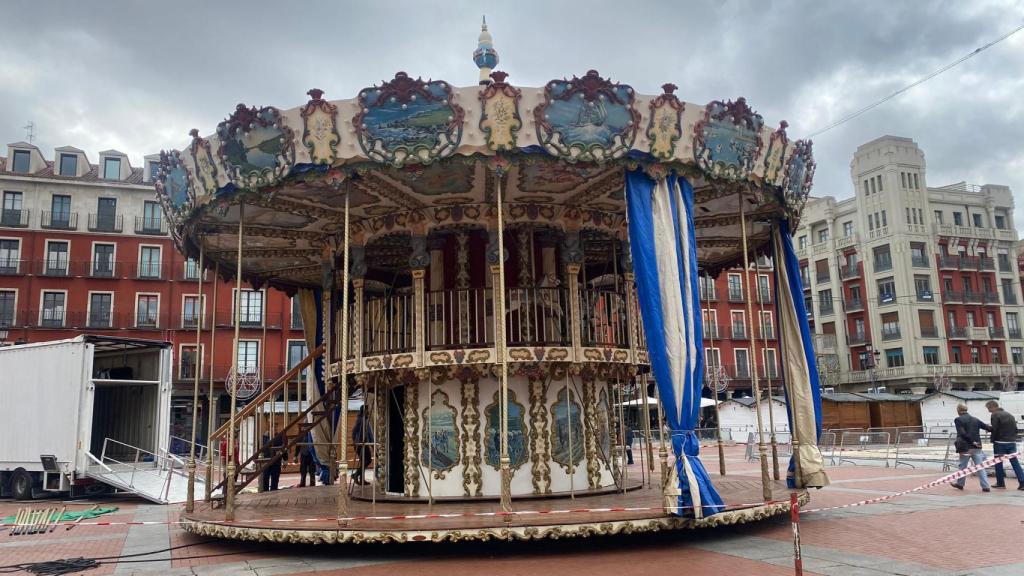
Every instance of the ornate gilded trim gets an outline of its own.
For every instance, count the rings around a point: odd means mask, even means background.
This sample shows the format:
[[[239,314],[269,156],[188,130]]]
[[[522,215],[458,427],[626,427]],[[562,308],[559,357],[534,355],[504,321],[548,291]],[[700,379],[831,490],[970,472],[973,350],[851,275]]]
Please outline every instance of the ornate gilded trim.
[[[461,450],[461,457],[463,464],[463,488],[465,496],[482,496],[481,448],[480,441],[479,382],[477,376],[461,378],[461,397],[462,409],[461,432],[462,437]]]
[[[340,142],[340,135],[337,130],[337,107],[327,101],[322,99],[323,91],[319,89],[312,89],[306,93],[312,98],[300,111],[303,121],[304,129],[302,141],[309,151],[311,163],[316,164],[332,165],[337,157],[337,147]]]
[[[524,406],[516,400],[516,393],[512,390],[508,390],[508,412],[509,450],[510,466],[513,472],[519,469],[527,460],[527,454],[528,428],[526,422],[527,412]],[[485,421],[484,442],[485,462],[495,470],[500,470],[500,391],[496,391],[493,397],[493,401],[485,409]]]
[[[551,461],[561,465],[567,473],[573,473],[584,457],[586,449],[584,434],[583,412],[575,394],[567,383],[565,387],[559,390],[554,401],[550,406],[552,428],[550,433],[552,450]]]
[[[549,438],[546,400],[548,388],[547,383],[541,375],[529,378],[530,404],[530,420],[531,424],[530,435],[533,494],[547,494],[551,492],[550,460],[551,445]]]
[[[419,452],[418,448],[419,444],[417,436],[418,430],[418,383],[410,383],[405,386],[404,434],[405,432],[404,452],[405,495],[415,497],[419,495],[420,483],[420,471]]]
[[[461,444],[458,432],[458,414],[456,409],[450,404],[448,394],[440,390],[434,390],[430,395],[429,405],[422,410],[421,445],[421,451],[420,460],[428,463],[428,472],[433,473],[435,479],[443,480],[448,472],[460,463],[461,449]],[[450,430],[444,430],[450,422]],[[450,449],[451,455],[447,453]]]
[[[517,140],[517,135],[523,124],[519,112],[519,102],[521,98],[521,91],[505,82],[508,75],[504,72],[496,71],[490,74],[494,81],[488,85],[480,92],[479,97],[481,104],[481,117],[478,125],[483,132],[489,149],[493,151],[511,151],[516,148]]]
[[[276,184],[289,172],[295,161],[294,131],[285,124],[284,115],[275,107],[248,108],[243,104],[238,104],[234,113],[217,126],[217,135],[220,142],[217,153],[230,181],[238,187],[244,189],[253,189]]]
[[[734,181],[743,180],[752,173],[760,154],[762,144],[761,133],[763,118],[749,107],[745,99],[741,97],[734,101],[713,101],[706,105],[704,118],[694,126],[694,161],[711,176]]]
[[[646,134],[649,140],[649,152],[656,158],[660,160],[669,160],[674,157],[676,144],[682,135],[681,120],[685,105],[673,93],[678,87],[670,82],[662,85],[663,93],[650,102],[650,118]]]
[[[595,383],[593,378],[582,379],[582,396],[583,396],[585,451],[587,463],[588,484],[591,489],[598,489],[601,485],[601,461],[598,455],[597,437],[598,431],[597,423]]]

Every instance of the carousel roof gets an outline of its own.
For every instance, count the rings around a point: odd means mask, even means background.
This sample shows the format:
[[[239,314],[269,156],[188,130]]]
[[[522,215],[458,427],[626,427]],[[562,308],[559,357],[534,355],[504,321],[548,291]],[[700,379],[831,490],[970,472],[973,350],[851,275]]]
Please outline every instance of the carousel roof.
[[[712,274],[738,262],[741,254],[740,199],[745,198],[750,246],[756,251],[766,251],[771,224],[787,218],[793,230],[810,188],[814,170],[810,141],[790,141],[784,122],[771,129],[743,98],[700,105],[679,100],[671,83],[658,95],[643,95],[592,70],[581,76],[551,81],[542,87],[516,87],[503,72],[493,72],[489,83],[463,88],[398,72],[393,79],[360,91],[355,98],[329,101],[315,88],[304,105],[292,109],[240,105],[206,138],[193,129],[191,143],[182,150],[163,152],[156,187],[180,248],[194,257],[202,243],[207,261],[234,270],[240,202],[244,203],[245,237],[242,275],[258,284],[269,283],[284,287],[320,285],[323,256],[341,246],[346,194],[348,198],[353,244],[371,246],[398,235],[421,235],[446,228],[494,226],[496,189],[500,184],[506,226],[531,226],[601,232],[613,238],[625,238],[624,170],[640,168],[657,177],[674,170],[694,183],[695,221],[699,264]]]

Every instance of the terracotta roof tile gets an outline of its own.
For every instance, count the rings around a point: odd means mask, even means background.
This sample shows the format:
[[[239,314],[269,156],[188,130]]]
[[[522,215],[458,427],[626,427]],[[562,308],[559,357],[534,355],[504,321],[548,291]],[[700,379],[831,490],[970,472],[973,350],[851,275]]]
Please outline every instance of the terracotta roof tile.
[[[99,165],[90,163],[88,172],[81,177],[63,176],[54,173],[54,161],[46,161],[46,167],[33,174],[14,173],[7,170],[6,158],[0,156],[0,175],[15,175],[21,177],[40,178],[81,182],[94,182],[107,183],[113,185],[119,184],[140,185],[150,186],[152,183],[143,182],[145,172],[143,168],[131,168],[131,174],[123,181],[113,181],[105,179],[99,177]]]

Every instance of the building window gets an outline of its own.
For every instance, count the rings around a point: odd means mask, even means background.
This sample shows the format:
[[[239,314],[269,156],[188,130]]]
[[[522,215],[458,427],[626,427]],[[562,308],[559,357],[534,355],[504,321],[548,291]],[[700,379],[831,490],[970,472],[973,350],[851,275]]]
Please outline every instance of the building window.
[[[67,229],[71,228],[71,197],[67,195],[58,195],[54,194],[51,199],[51,209],[48,220],[44,215],[44,227],[59,229]]]
[[[831,289],[826,289],[818,292],[819,310],[821,315],[825,315],[832,314],[834,309],[834,303]]]
[[[1024,364],[1024,348],[1018,347],[1012,347],[1011,352],[1012,360],[1013,364],[1018,365]]]
[[[1004,250],[1000,250],[997,254],[997,260],[999,271],[1004,272],[1010,272],[1011,268],[1010,259],[1008,253]]]
[[[184,379],[194,379],[199,365],[199,356],[196,345],[187,345],[181,347],[181,355],[179,369],[179,378]]]
[[[15,325],[15,310],[16,292],[13,290],[0,290],[0,328],[9,328]]]
[[[824,243],[828,241],[829,237],[829,230],[826,228],[818,231],[818,243]]]
[[[865,196],[869,195],[870,193],[868,180],[864,180],[863,183],[863,191]]]
[[[771,378],[777,378],[778,374],[776,357],[776,353],[775,349],[767,348],[762,350],[763,364],[766,375]]]
[[[300,363],[308,354],[308,350],[305,341],[299,340],[289,340],[288,343],[287,369],[289,371]],[[302,371],[303,380],[305,380],[308,376],[309,369],[307,368]]]
[[[970,346],[971,364],[981,364],[981,358],[980,351],[979,347],[975,346]]]
[[[938,347],[930,346],[924,346],[923,349],[923,357],[925,365],[939,365],[939,360]]]
[[[159,297],[156,295],[137,295],[136,318],[136,327],[143,328],[154,328],[158,327],[159,313]]]
[[[1017,312],[1008,312],[1006,315],[1006,324],[1008,332],[1008,336],[1011,338],[1021,338],[1021,330]]]
[[[238,372],[246,374],[254,374],[258,372],[259,362],[259,341],[239,341],[238,346]]]
[[[912,263],[913,267],[929,267],[927,256],[926,246],[925,243],[919,242],[911,242],[910,244]]]
[[[301,300],[297,295],[290,298],[291,318],[291,328],[294,330],[303,330],[303,325],[301,311]]]
[[[110,328],[112,323],[112,303],[113,295],[110,293],[90,293],[88,326],[92,328]]]
[[[943,215],[941,211],[935,209],[934,214],[935,218],[935,222],[940,225],[943,224]]]
[[[903,172],[900,173],[901,179],[901,187],[905,189],[907,188],[907,173]]]
[[[982,228],[983,227],[983,223],[981,214],[972,214],[972,218],[974,227],[978,228]]]
[[[886,366],[889,368],[896,368],[904,366],[904,357],[902,348],[895,348],[885,350]]]
[[[915,292],[918,301],[922,301],[929,302],[934,301],[933,295],[930,286],[930,277],[926,275],[915,275],[914,278]]]
[[[919,184],[918,175],[919,174],[915,173],[913,175],[914,189],[920,189]]]
[[[161,277],[161,247],[142,246],[140,249],[140,257],[139,278],[157,279]]]
[[[892,270],[892,260],[889,245],[885,245],[873,248],[874,262],[874,271],[877,272]]]
[[[882,326],[882,340],[890,340],[899,339],[901,335],[900,330],[898,313],[894,312],[882,314],[881,318]]]
[[[830,273],[829,264],[827,259],[824,259],[815,261],[816,277],[816,283],[826,283],[830,281]]]
[[[13,150],[12,171],[16,173],[30,173],[30,163],[31,153],[26,150]]]
[[[758,285],[758,292],[761,303],[770,303],[771,301],[772,293],[770,289],[769,275],[760,275],[757,277]]]
[[[853,234],[853,221],[847,221],[842,224],[843,234],[845,238],[850,238]]]
[[[1006,229],[1006,218],[1002,215],[997,214],[994,216],[995,224],[995,228],[1002,230]]]
[[[78,157],[74,154],[61,154],[60,156],[59,175],[64,176],[77,176],[77,163]]]
[[[200,321],[203,312],[199,296],[195,295],[187,295],[183,297],[182,314],[182,328],[195,328]]]
[[[3,198],[2,212],[0,212],[0,225],[9,226],[22,226],[28,224],[24,220],[22,213],[23,201],[23,193],[14,191],[4,191]]]
[[[775,338],[774,331],[774,327],[772,313],[769,311],[761,311],[761,324],[762,336],[771,339]]]
[[[66,275],[68,272],[68,258],[69,246],[67,241],[47,241],[47,250],[45,266],[45,275]]]
[[[120,158],[105,158],[103,165],[104,170],[103,175],[103,179],[120,180],[121,171]]]
[[[869,181],[871,192],[872,193],[877,193],[877,186],[876,182],[874,178],[870,178]]]
[[[999,348],[994,347],[990,349],[990,363],[995,364],[1001,364],[1001,356]]]
[[[1015,292],[1012,279],[1003,278],[1002,281],[1002,285],[1004,304],[1011,304],[1009,305],[1017,304],[1016,292]]]
[[[806,249],[807,243],[807,237],[806,235],[802,235],[798,237],[798,248],[801,250]]]
[[[141,231],[149,233],[160,233],[162,229],[162,214],[160,206],[157,202],[149,201],[144,202],[144,210]]]
[[[851,336],[854,340],[861,342],[865,341],[866,336],[865,327],[865,322],[863,318],[856,318],[854,322],[853,332]]]
[[[192,258],[187,258],[184,264],[184,280],[190,280],[197,281],[199,278],[198,264],[196,260]]]
[[[242,326],[257,326],[261,325],[263,314],[263,292],[255,290],[248,290],[242,289],[240,296],[240,312],[239,321]]]
[[[149,165],[149,181],[154,182],[158,179],[159,175],[160,167],[160,161],[152,161]]]
[[[884,227],[883,228],[887,226],[887,223],[886,210],[882,210],[881,213],[881,227]]]
[[[750,369],[748,351],[747,349],[734,349],[735,365],[735,374],[737,378],[750,378]]]
[[[961,212],[955,211],[953,214],[954,221],[954,225],[961,226],[963,225],[963,216]]]
[[[729,293],[728,296],[730,301],[743,301],[743,287],[742,276],[738,274],[729,274],[727,279],[728,283],[728,289]]]
[[[730,313],[732,337],[735,339],[743,339],[747,338],[744,313],[741,311],[733,311]]]
[[[41,325],[45,327],[60,327],[64,325],[66,308],[65,305],[66,294],[64,292],[48,291],[44,291],[42,297]]]
[[[953,364],[961,364],[962,360],[961,347],[959,346],[953,346],[951,349],[952,356],[952,360],[951,360]]]
[[[109,232],[120,231],[120,227],[117,221],[117,198],[99,198],[97,201],[97,211],[94,229],[98,231],[105,231]]]
[[[115,244],[100,244],[98,243],[93,245],[92,273],[92,277],[113,277],[114,273],[114,262]]]
[[[876,177],[878,186],[878,191],[880,192],[884,191],[883,184],[883,180],[881,175],[877,175]]]
[[[934,312],[931,310],[919,309],[918,312],[921,335],[924,338],[933,338],[938,337],[938,333],[934,319]]]
[[[19,271],[20,249],[20,240],[16,239],[0,239],[0,275],[9,274],[17,274]]]
[[[892,277],[888,277],[878,281],[877,285],[879,297],[879,304],[883,305],[895,303],[896,299],[895,283]]]

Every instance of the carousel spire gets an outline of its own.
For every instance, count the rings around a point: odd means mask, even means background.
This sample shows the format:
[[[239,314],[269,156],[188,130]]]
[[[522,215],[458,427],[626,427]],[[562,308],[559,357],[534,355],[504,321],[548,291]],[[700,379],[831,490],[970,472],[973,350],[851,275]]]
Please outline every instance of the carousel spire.
[[[474,51],[473,56],[474,62],[480,70],[479,84],[483,85],[491,83],[490,74],[498,62],[498,55],[493,46],[493,40],[491,35],[488,30],[485,15],[482,21],[481,30],[478,40],[478,48]]]

